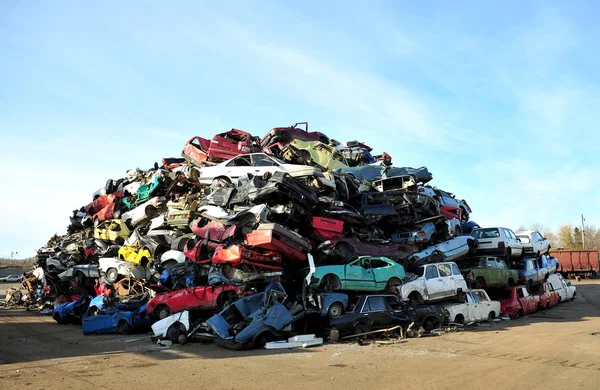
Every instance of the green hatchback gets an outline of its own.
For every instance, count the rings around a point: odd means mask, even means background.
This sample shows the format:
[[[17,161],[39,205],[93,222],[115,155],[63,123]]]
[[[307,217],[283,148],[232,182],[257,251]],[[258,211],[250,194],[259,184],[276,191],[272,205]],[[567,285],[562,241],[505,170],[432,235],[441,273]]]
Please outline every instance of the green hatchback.
[[[402,280],[407,276],[403,266],[386,257],[370,256],[362,256],[348,264],[342,265],[329,265],[316,267],[313,277],[313,286],[322,288],[327,291],[342,290],[371,291],[393,291],[394,286],[402,284]]]
[[[468,286],[473,289],[481,289],[487,287],[502,287],[515,285],[519,278],[518,271],[509,268],[503,259],[497,257],[485,256],[470,258],[466,261],[462,262],[460,270],[463,275]]]

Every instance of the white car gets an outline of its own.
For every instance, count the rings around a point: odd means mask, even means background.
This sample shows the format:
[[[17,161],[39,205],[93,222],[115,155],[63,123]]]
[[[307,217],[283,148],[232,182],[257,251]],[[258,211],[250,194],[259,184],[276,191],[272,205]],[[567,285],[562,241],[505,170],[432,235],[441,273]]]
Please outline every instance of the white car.
[[[491,320],[500,316],[501,308],[500,302],[491,300],[485,290],[478,289],[466,292],[466,302],[457,304],[441,304],[449,313],[448,321],[452,323],[468,324],[474,322],[487,320]]]
[[[511,258],[515,257],[519,257],[523,258],[525,255],[525,249],[524,245],[511,229],[500,227],[493,227],[491,228],[479,228],[472,231],[471,236],[477,239],[479,246],[477,252],[478,255],[485,255],[501,257],[505,258],[509,263]]]
[[[99,258],[99,268],[105,275],[108,282],[113,283],[122,277],[133,277],[140,280],[149,280],[152,274],[148,268],[141,266],[137,266],[131,263],[115,258]]]
[[[191,327],[189,311],[187,310],[174,314],[156,322],[152,326],[153,337],[150,339],[154,341],[164,339],[168,339],[183,344],[187,341],[187,335]]]
[[[541,255],[549,253],[550,248],[550,244],[549,240],[543,237],[542,234],[537,231],[522,231],[515,234],[521,241],[524,245],[526,254],[527,253],[535,254],[536,258]]]
[[[17,275],[8,275],[8,276],[1,278],[0,277],[0,281],[5,282],[19,282],[21,278],[21,276]]]
[[[573,300],[576,295],[576,287],[565,281],[560,273],[550,274],[546,282],[552,285],[553,290],[558,292],[560,297],[559,300],[560,302],[564,302],[568,300]]]
[[[121,215],[121,219],[128,224],[133,227],[134,227],[147,220],[157,217],[161,211],[164,211],[165,207],[166,197],[154,197],[133,209]]]
[[[260,176],[268,172],[272,173],[278,171],[289,173],[293,177],[317,175],[322,176],[323,174],[321,170],[314,167],[301,165],[289,164],[272,156],[262,153],[254,153],[241,155],[213,166],[197,168],[199,171],[199,184],[210,185],[213,181],[224,180],[234,184],[239,178],[245,177],[249,174],[256,176]]]
[[[477,240],[470,236],[459,236],[438,244],[430,246],[423,250],[408,257],[409,262],[413,262],[427,258],[434,257],[438,254],[442,257],[435,260],[442,261],[453,261],[470,253],[475,251],[477,247]]]
[[[457,265],[452,262],[443,262],[445,263],[427,264],[419,267],[416,275],[409,276],[405,279],[405,283],[397,287],[400,297],[408,299],[413,307],[424,302],[440,300],[457,297],[461,298],[463,294],[468,290],[466,283]]]

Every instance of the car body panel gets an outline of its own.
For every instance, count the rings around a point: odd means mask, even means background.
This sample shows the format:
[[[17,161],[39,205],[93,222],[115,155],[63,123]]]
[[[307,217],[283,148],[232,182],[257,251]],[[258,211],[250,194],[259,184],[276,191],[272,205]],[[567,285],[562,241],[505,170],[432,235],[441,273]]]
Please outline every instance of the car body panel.
[[[496,291],[490,290],[492,294],[492,298],[500,302],[502,313],[514,317],[521,315],[533,313],[537,311],[539,300],[530,294],[525,286],[510,286]]]
[[[147,310],[149,314],[153,313],[155,309],[163,305],[168,307],[170,313],[175,313],[180,311],[193,309],[208,310],[213,310],[217,308],[219,296],[223,293],[231,291],[235,296],[243,292],[234,286],[226,285],[221,286],[203,286],[191,287],[169,292],[165,294],[158,295],[148,302],[147,306]]]
[[[481,280],[483,280],[483,286],[488,287],[503,287],[511,284],[515,284],[519,279],[519,271],[509,268],[503,259],[496,257],[478,256],[461,263],[461,272],[465,278],[469,286],[478,285],[482,285]]]
[[[466,292],[467,286],[458,266],[452,262],[444,262],[442,263],[427,264],[420,267],[422,274],[416,275],[410,280],[402,284],[398,289],[401,297],[411,299],[414,293],[418,293],[424,302],[430,301],[434,301],[458,296],[461,291]]]
[[[334,147],[330,146],[318,141],[310,141],[294,140],[282,150],[282,156],[286,161],[293,162],[298,161],[304,153],[303,151],[308,153],[309,159],[308,161],[301,160],[300,162],[315,165],[325,170],[331,170],[348,167],[348,165],[343,155]]]
[[[98,240],[112,242],[117,244],[122,243],[129,237],[131,233],[129,229],[123,221],[119,219],[112,219],[100,223],[94,230],[94,238]]]
[[[532,254],[536,255],[548,254],[550,249],[550,243],[548,239],[542,236],[541,232],[535,231],[519,231],[515,233],[517,236],[523,243],[527,254]]]
[[[370,291],[383,291],[386,287],[390,279],[394,278],[401,282],[406,276],[403,266],[385,257],[362,256],[347,265],[341,265],[317,266],[313,278],[317,279],[313,285],[320,286],[324,280],[323,278],[328,275],[334,275],[338,277],[341,283],[340,289],[345,290]]]
[[[466,292],[466,302],[454,304],[441,304],[449,313],[448,322],[455,322],[458,315],[462,315],[465,324],[486,320],[490,317],[490,313],[492,313],[491,317],[496,318],[500,316],[501,312],[501,306],[500,302],[491,300],[485,290],[480,289],[477,289]]]
[[[472,230],[471,235],[477,240],[479,245],[477,252],[478,255],[484,255],[506,257],[508,249],[510,249],[511,257],[521,257],[524,252],[524,244],[519,240],[511,229],[500,227],[491,227],[489,228],[478,228]]]

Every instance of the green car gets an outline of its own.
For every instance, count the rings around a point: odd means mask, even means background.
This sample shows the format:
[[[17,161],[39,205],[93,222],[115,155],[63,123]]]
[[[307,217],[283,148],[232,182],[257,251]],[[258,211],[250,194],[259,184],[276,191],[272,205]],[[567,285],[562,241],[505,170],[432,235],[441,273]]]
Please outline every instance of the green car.
[[[167,221],[167,225],[172,227],[176,227],[183,230],[189,230],[189,225],[192,220],[196,219],[199,215],[197,211],[187,210],[175,210],[171,209],[168,213],[166,220]]]
[[[381,291],[385,290],[392,291],[394,286],[401,284],[406,275],[403,266],[386,257],[362,256],[348,264],[342,265],[317,266],[313,278],[313,286],[325,289],[326,291],[343,290],[372,291]]]
[[[142,203],[146,201],[150,198],[152,194],[158,187],[160,183],[157,175],[148,183],[142,184],[139,188],[136,194],[129,197],[123,198],[123,203],[130,209],[131,209]]]
[[[463,275],[468,286],[473,289],[479,289],[487,287],[499,287],[515,285],[519,278],[518,271],[509,268],[506,264],[504,260],[498,257],[482,256],[469,259],[469,261],[462,262],[460,270]]]
[[[347,161],[339,150],[334,147],[318,141],[304,141],[295,139],[283,149],[282,156],[286,161],[295,163],[313,165],[325,170],[331,170],[348,167]]]

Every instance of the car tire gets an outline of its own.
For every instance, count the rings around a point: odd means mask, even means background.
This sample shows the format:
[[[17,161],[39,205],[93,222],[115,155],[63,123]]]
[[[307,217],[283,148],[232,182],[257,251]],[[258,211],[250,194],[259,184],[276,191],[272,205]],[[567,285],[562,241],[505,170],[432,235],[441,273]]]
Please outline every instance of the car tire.
[[[495,314],[493,311],[489,313],[488,316],[488,321],[492,322],[495,318]]]
[[[131,328],[126,320],[120,320],[118,324],[118,332],[125,335],[129,334],[131,332]]]
[[[485,289],[486,287],[486,282],[484,278],[483,277],[479,277],[476,279],[477,283],[479,289]]]
[[[119,277],[118,270],[115,268],[109,268],[106,272],[106,277],[107,281],[111,283],[115,283],[118,279]]]
[[[440,327],[440,322],[438,319],[434,318],[427,318],[423,323],[423,327],[427,332],[431,332],[431,331]]]
[[[160,320],[161,320],[169,316],[170,315],[170,311],[168,307],[165,305],[163,305],[159,307],[157,311],[157,315],[159,319]]]
[[[423,298],[422,298],[421,294],[415,291],[415,292],[410,293],[408,297],[409,301],[409,305],[413,308],[417,308],[416,307],[423,302]]]
[[[393,277],[388,280],[385,290],[388,292],[393,293],[397,292],[395,286],[401,285],[402,284],[401,280],[396,277]]]
[[[509,246],[506,250],[506,261],[510,263],[512,254],[511,248]]]
[[[457,314],[453,322],[459,324],[464,324],[464,316],[461,314]]]
[[[344,309],[343,310],[343,305],[339,302],[334,302],[334,303],[330,305],[329,310],[328,308],[327,316],[332,319],[340,317],[343,313]]]
[[[114,242],[115,242],[116,245],[123,246],[125,242],[125,240],[121,237],[117,237]]]
[[[526,254],[525,249],[522,249],[520,257],[521,261],[522,260],[525,258]]]
[[[536,258],[540,258],[540,254],[541,255],[539,250],[538,252],[537,250],[536,257]]]
[[[323,276],[322,286],[325,291],[330,292],[341,289],[341,283],[339,279],[336,275],[330,274]]]

